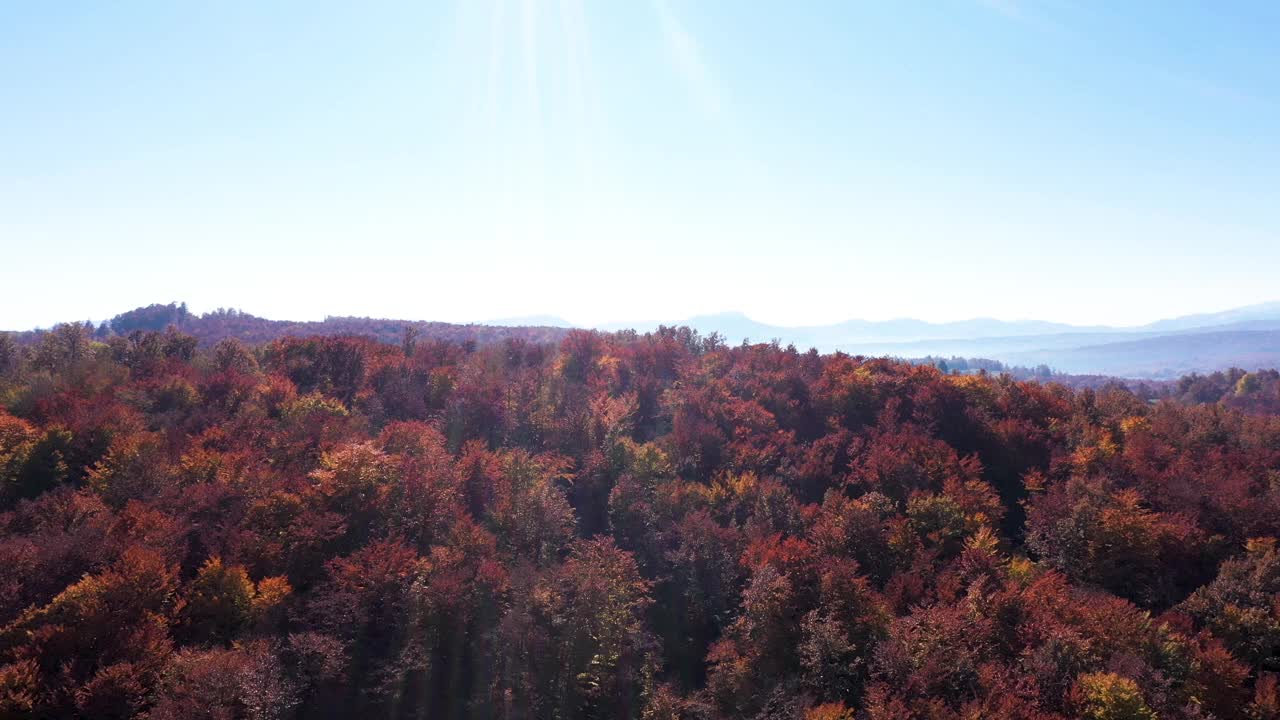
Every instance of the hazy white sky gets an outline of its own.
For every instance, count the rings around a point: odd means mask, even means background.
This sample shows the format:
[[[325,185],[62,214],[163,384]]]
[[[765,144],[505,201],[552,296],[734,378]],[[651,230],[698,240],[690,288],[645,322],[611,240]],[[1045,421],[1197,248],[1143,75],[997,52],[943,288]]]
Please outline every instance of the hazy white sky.
[[[103,318],[145,303],[185,300],[197,312],[227,305],[277,319],[346,314],[460,321],[550,312],[579,323],[677,318],[729,309],[782,325],[909,316],[939,321],[981,316],[1124,324],[1275,299],[1280,248],[1280,3],[994,1],[745,3],[726,0],[537,0],[169,3],[157,2],[7,4],[0,12],[0,328],[23,328],[76,318]]]

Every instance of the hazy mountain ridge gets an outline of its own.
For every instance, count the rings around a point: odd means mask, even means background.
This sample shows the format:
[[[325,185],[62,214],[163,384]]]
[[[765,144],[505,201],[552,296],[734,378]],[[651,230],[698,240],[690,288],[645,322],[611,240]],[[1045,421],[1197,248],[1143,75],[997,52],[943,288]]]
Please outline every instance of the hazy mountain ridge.
[[[1048,365],[1061,372],[1138,378],[1171,379],[1190,372],[1208,372],[1234,367],[1280,367],[1280,302],[1270,302],[1211,313],[1201,313],[1160,320],[1140,326],[1082,326],[1034,320],[1008,321],[986,318],[937,323],[908,318],[881,321],[855,320],[825,325],[786,327],[759,322],[738,311],[696,316],[669,324],[689,326],[703,333],[717,332],[729,342],[767,342],[775,339],[784,344],[872,356],[886,355],[903,357],[942,356],[982,357],[1022,366]],[[652,329],[657,323],[632,324],[638,330]],[[608,323],[599,329],[615,330],[628,325]]]
[[[1010,354],[1009,362],[1027,365],[1051,363],[1055,369],[1071,373],[1091,372],[1096,368],[1105,368],[1106,374],[1124,377],[1170,379],[1196,372],[1206,372],[1233,367],[1248,369],[1280,367],[1280,331],[1255,331],[1237,331],[1184,333],[1052,351],[1046,350]]]
[[[1003,336],[1018,336],[1072,332],[1104,332],[1117,330],[1098,326],[1080,326],[1036,320],[1004,321],[991,318],[978,318],[954,322],[936,323],[910,318],[903,318],[881,321],[854,319],[832,324],[804,326],[780,326],[757,321],[738,311],[694,316],[669,322],[614,322],[598,324],[593,328],[608,331],[631,329],[642,331],[655,329],[660,325],[692,327],[705,334],[715,331],[732,343],[746,339],[755,342],[766,342],[776,338],[786,343],[814,347],[826,351],[837,349],[841,343],[860,342],[909,342],[928,339],[963,338]]]

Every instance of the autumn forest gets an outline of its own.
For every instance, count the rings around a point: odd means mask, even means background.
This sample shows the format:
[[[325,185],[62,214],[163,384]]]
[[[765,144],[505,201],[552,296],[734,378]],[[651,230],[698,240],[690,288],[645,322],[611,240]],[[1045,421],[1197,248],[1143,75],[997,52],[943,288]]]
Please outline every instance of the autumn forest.
[[[970,719],[1280,719],[1280,374],[1236,372],[1189,378],[1153,394],[1114,383],[1083,387],[765,344],[730,345],[687,329],[466,340],[406,330],[397,342],[352,335],[203,340],[176,328],[110,330],[71,324],[28,338],[0,337],[0,718],[282,719],[309,717],[965,720]]]

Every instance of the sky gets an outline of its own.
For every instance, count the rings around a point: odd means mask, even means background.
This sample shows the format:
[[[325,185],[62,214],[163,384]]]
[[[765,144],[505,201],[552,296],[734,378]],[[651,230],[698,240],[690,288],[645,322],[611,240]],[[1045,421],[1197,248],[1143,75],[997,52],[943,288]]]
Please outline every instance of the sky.
[[[691,0],[420,0],[366,2],[224,0],[210,3],[72,1],[0,4],[0,328],[23,329],[74,319],[101,319],[144,304],[185,300],[197,313],[228,306],[277,320],[356,315],[457,322],[550,313],[580,324],[677,319],[737,310],[767,323],[794,325],[910,316],[935,321],[988,317],[1121,325],[1280,299],[1280,2],[1240,0],[1231,3],[1056,0],[809,0],[791,3]]]

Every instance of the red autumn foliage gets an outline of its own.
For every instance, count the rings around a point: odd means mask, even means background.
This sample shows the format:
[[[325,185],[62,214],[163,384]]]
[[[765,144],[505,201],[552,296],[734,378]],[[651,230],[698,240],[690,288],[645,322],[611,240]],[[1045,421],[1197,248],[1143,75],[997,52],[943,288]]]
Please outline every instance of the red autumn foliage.
[[[559,344],[476,331],[459,342],[388,330],[377,339],[342,335],[260,335],[250,319],[226,313],[199,320],[215,336],[241,328],[247,340],[200,341],[174,329],[150,332],[146,312],[128,336],[100,337],[71,325],[15,349],[0,371],[0,717],[52,717],[941,718],[1280,718],[1280,425],[1274,371],[1187,377],[1153,403],[1116,385],[1089,390],[767,345],[727,346],[683,328],[637,333],[554,332]]]

